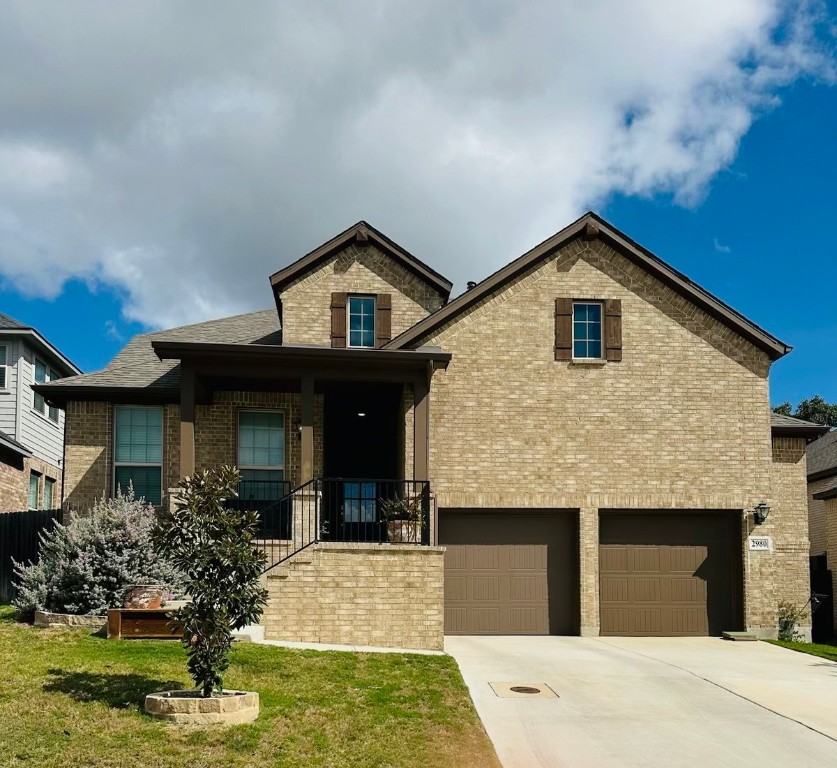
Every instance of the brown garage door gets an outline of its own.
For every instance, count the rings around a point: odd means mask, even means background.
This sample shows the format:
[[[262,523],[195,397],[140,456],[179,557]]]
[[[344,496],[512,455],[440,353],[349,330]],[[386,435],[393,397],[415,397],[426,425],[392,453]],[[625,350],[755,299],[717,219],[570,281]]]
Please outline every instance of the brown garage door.
[[[700,513],[682,511],[674,513],[602,513],[600,524],[600,609],[601,635],[671,636],[719,635],[722,631],[739,629],[738,608],[740,572],[735,555],[734,513]]]
[[[450,634],[569,634],[574,632],[578,588],[575,526],[576,516],[571,513],[555,512],[543,514],[524,511],[440,510],[439,541],[448,548],[445,555],[445,631]]]

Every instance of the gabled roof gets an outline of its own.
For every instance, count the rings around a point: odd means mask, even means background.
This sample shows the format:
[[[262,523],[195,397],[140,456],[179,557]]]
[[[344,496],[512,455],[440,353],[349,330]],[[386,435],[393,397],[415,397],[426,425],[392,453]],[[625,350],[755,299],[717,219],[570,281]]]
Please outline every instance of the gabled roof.
[[[278,294],[289,284],[345,248],[353,242],[364,244],[371,243],[438,291],[446,302],[449,297],[453,283],[404,249],[374,227],[364,221],[360,221],[296,261],[271,275],[270,282],[278,302]]]
[[[22,323],[4,313],[0,313],[0,334],[18,336],[26,336],[41,351],[53,358],[53,362],[58,362],[56,367],[64,369],[60,373],[72,375],[81,373],[81,369],[72,362],[33,327]]]
[[[386,344],[385,348],[405,348],[416,344],[440,326],[456,317],[488,295],[502,287],[573,240],[580,237],[599,238],[646,271],[765,352],[775,361],[793,349],[751,321],[647,250],[593,212],[588,212],[568,226],[479,283]]]
[[[805,437],[805,438],[814,439],[818,438],[829,431],[829,427],[813,422],[800,419],[782,414],[771,412],[771,431],[774,436]],[[811,449],[809,447],[809,458]]]
[[[833,475],[837,475],[837,430],[832,430],[811,444],[808,449],[808,459],[807,468],[809,481],[820,479]]]
[[[276,310],[271,309],[135,336],[105,369],[95,372],[66,378],[33,387],[51,402],[61,404],[73,399],[90,400],[98,396],[135,395],[165,399],[175,392],[179,393],[180,381],[180,369],[177,361],[159,359],[151,345],[155,340],[168,341],[262,344],[280,344],[280,334]]]

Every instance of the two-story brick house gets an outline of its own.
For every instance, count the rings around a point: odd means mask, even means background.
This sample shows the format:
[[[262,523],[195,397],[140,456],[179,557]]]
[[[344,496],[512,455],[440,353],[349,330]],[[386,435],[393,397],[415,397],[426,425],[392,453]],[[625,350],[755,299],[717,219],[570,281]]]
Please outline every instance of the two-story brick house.
[[[271,601],[264,622],[268,638],[439,648],[443,633],[696,635],[743,629],[775,636],[778,600],[804,604],[809,596],[805,448],[815,426],[791,419],[772,423],[768,395],[768,369],[790,349],[591,212],[451,301],[451,282],[363,221],[270,277],[275,309],[138,336],[102,371],[43,385],[37,391],[67,411],[66,482],[68,504],[81,508],[130,479],[146,497],[160,504],[181,477],[223,462],[242,468],[242,497],[263,510]],[[420,535],[394,536],[382,517],[392,498],[424,520]]]
[[[34,328],[0,313],[0,513],[30,509],[51,509],[60,507],[63,452],[64,414],[59,408],[46,403],[44,397],[31,389],[31,384],[44,383],[79,374],[80,370]]]

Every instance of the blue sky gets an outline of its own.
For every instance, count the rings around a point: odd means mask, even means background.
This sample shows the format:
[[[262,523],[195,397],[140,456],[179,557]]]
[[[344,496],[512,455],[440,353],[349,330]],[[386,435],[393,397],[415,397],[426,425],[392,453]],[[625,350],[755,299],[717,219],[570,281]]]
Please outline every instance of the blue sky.
[[[0,132],[0,311],[34,325],[84,370],[98,370],[137,332],[272,306],[266,276],[358,219],[367,219],[456,282],[455,291],[493,271],[591,207],[642,244],[795,349],[772,368],[773,403],[819,395],[837,402],[837,318],[832,297],[837,280],[837,252],[828,232],[837,214],[837,103],[834,4],[785,0],[707,0],[703,6],[675,8],[663,0],[633,0],[627,4],[539,2],[488,5],[464,0],[449,37],[436,34],[441,0],[416,0],[408,17],[382,9],[374,15],[358,0],[335,7],[332,15],[310,15],[307,3],[258,3],[247,16],[221,10],[203,13],[202,39],[191,34],[195,8],[166,11],[138,2],[94,11],[81,33],[64,34],[86,2],[74,2],[45,15],[23,2],[0,7],[0,69],[16,75],[0,83],[7,124]],[[368,44],[360,56],[349,30],[363,14]]]

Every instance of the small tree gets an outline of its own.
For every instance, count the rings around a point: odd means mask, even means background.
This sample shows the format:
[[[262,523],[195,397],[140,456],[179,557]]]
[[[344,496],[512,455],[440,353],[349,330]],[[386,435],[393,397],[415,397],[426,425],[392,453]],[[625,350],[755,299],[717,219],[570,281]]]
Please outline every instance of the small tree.
[[[253,540],[258,522],[258,513],[228,508],[226,501],[235,497],[240,475],[234,467],[225,466],[218,469],[201,472],[181,482],[179,495],[174,510],[160,512],[153,537],[158,548],[186,574],[186,592],[193,600],[174,614],[183,627],[183,645],[187,648],[189,673],[205,698],[223,689],[222,675],[228,667],[228,655],[232,640],[232,632],[259,620],[267,600],[267,592],[258,583],[266,560],[264,552],[254,546]]]

